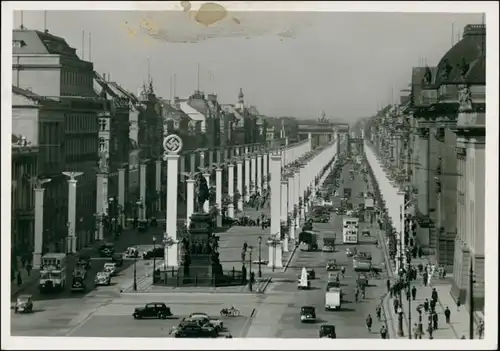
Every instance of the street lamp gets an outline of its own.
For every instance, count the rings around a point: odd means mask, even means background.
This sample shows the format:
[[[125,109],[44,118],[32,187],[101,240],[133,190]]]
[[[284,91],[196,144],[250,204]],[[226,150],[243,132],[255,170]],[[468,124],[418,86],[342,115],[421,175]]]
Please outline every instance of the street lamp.
[[[261,250],[262,236],[259,236],[258,239],[259,250],[258,255],[259,262],[258,263],[258,277],[260,278],[262,277],[261,264]]]
[[[252,293],[252,287],[253,289],[252,282],[252,254],[253,246],[248,246],[249,254],[249,289]]]
[[[155,283],[155,279],[156,263],[156,238],[154,235],[152,239],[153,241],[153,284]]]

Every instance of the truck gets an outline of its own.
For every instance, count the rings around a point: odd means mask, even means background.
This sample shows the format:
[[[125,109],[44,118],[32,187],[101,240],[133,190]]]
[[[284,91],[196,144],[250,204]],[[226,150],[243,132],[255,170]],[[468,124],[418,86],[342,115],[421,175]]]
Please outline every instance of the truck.
[[[66,254],[60,253],[48,253],[42,256],[41,261],[40,269],[39,288],[40,292],[51,292],[64,290],[66,283],[67,258]]]
[[[302,251],[318,251],[317,234],[311,231],[302,231],[299,235],[299,249]]]
[[[345,199],[349,199],[351,196],[351,188],[344,188],[344,197]]]
[[[359,219],[353,217],[343,218],[343,243],[346,244],[357,244],[358,242]]]
[[[326,291],[325,296],[325,310],[329,311],[334,309],[337,310],[341,308],[341,301],[342,293],[341,288],[335,287],[331,287]]]
[[[356,255],[353,258],[353,267],[355,272],[367,272],[371,270],[372,266],[371,261],[372,263],[371,257],[369,258],[364,256]]]

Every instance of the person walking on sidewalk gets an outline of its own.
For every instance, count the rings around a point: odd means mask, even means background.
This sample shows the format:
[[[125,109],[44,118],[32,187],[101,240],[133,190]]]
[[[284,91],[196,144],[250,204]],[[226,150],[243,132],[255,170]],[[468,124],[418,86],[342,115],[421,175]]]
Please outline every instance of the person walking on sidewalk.
[[[394,307],[395,314],[396,313],[397,313],[399,305],[399,301],[398,298],[395,298],[393,303]]]
[[[370,314],[367,317],[366,322],[367,328],[370,333],[371,333],[372,322],[372,318]]]
[[[438,315],[435,311],[432,316],[433,325],[433,329],[436,330],[438,329]]]
[[[434,302],[437,303],[438,299],[438,294],[436,288],[433,288],[432,290],[431,297]]]
[[[431,299],[430,304],[430,309],[431,313],[434,313],[435,311],[436,304],[435,300]]]
[[[386,282],[387,291],[390,293],[391,291],[391,283],[390,279],[387,279]]]
[[[461,310],[460,309],[461,302],[459,296],[456,301],[457,307],[457,311]]]
[[[341,268],[341,272],[342,278],[344,278],[346,269],[345,270],[345,266],[342,266]]]
[[[450,324],[451,311],[450,310],[447,306],[444,312],[446,323],[446,324]]]
[[[407,301],[410,301],[411,297],[411,293],[409,288],[407,289],[406,290],[406,295]]]
[[[16,277],[18,287],[19,286],[23,285],[22,284],[22,277],[20,271],[18,271]]]
[[[382,339],[387,339],[387,330],[385,326],[383,325],[380,330],[380,335]]]
[[[424,287],[426,287],[428,282],[428,275],[427,271],[424,271],[424,273],[422,275]]]
[[[381,320],[381,307],[382,306],[378,305],[376,307],[376,316],[378,321],[380,322]]]
[[[412,296],[412,300],[415,301],[416,299],[417,289],[414,285],[411,291]]]

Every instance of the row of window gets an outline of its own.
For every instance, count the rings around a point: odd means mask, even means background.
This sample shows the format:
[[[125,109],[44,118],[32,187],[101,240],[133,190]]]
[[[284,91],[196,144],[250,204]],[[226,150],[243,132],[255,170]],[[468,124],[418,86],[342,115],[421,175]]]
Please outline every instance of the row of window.
[[[77,115],[73,114],[69,114],[65,116],[66,124],[65,122],[66,133],[77,132],[81,132],[85,133],[90,132],[97,132],[97,120],[95,115],[89,114]]]
[[[72,139],[68,138],[65,142],[65,156],[75,156],[85,154],[95,153],[97,156],[97,151],[98,143],[95,136],[89,136],[87,137],[80,137],[77,139]]]
[[[93,84],[93,78],[91,72],[82,72],[70,70],[63,69],[61,73],[62,85],[76,86],[83,87],[91,88]]]

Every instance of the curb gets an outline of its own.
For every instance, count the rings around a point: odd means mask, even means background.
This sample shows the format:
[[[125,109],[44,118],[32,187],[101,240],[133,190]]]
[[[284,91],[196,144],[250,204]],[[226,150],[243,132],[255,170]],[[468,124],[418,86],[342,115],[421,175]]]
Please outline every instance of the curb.
[[[282,273],[286,272],[294,256],[297,249],[297,247],[295,244],[294,248],[291,253],[283,269],[282,268]]]

